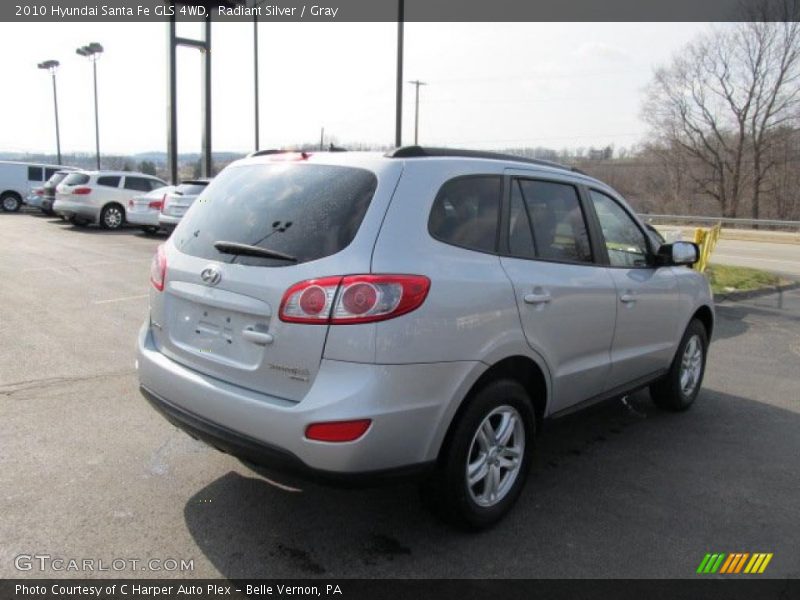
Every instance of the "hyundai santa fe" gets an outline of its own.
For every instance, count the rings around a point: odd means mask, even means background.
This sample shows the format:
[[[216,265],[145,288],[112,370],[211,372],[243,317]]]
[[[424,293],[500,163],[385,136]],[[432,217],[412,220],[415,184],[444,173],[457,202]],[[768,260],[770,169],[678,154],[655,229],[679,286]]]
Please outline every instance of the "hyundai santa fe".
[[[690,407],[700,391],[714,318],[712,298],[705,276],[689,267],[697,260],[697,247],[690,243],[661,244],[610,186],[567,167],[505,155],[412,146],[385,154],[261,152],[232,164],[211,182],[152,260],[150,314],[139,335],[137,365],[141,392],[167,419],[193,436],[252,465],[291,471],[330,482],[358,482],[417,475],[427,504],[448,520],[474,529],[491,525],[509,510],[522,490],[543,420],[647,386],[656,405],[676,412]]]

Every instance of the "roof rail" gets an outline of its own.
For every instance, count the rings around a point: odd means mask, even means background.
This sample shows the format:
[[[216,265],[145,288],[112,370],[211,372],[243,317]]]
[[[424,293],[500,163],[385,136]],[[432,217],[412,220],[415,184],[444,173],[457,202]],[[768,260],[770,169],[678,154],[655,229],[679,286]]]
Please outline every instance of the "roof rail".
[[[307,154],[306,152],[302,152],[294,150],[280,149],[267,149],[265,150],[261,150],[255,151],[247,155],[248,158],[252,157],[265,156],[279,154],[290,153],[294,153]]]
[[[579,169],[551,161],[530,158],[507,154],[475,150],[414,146],[403,146],[387,152],[385,156],[391,158],[412,158],[435,157],[451,157],[478,158],[509,161],[519,162],[560,169],[583,174]]]

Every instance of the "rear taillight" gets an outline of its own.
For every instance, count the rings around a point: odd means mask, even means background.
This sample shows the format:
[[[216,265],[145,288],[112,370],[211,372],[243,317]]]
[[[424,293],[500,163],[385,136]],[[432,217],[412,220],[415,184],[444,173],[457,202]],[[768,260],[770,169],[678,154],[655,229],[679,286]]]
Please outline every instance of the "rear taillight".
[[[304,281],[294,285],[286,292],[281,303],[279,314],[281,320],[287,322],[317,324],[352,324],[374,322],[393,318],[415,310],[424,302],[430,287],[430,281],[427,277],[415,275],[351,275],[342,277],[330,277]]]
[[[44,191],[43,188],[37,188],[35,189],[34,190],[34,194],[38,196],[42,196]]]
[[[87,195],[91,193],[92,189],[88,187],[77,187],[72,190],[72,194],[75,195]]]
[[[333,422],[315,423],[308,426],[305,433],[306,438],[317,441],[332,442],[348,442],[357,440],[364,435],[369,428],[371,423],[371,419],[361,419],[357,420]]]
[[[148,207],[152,209],[156,209],[159,210],[162,208],[163,200],[155,200],[157,201],[153,201],[149,202]]]
[[[164,248],[164,244],[159,245],[151,263],[150,272],[150,281],[154,288],[159,291],[163,291],[165,283],[167,264],[166,256]]]

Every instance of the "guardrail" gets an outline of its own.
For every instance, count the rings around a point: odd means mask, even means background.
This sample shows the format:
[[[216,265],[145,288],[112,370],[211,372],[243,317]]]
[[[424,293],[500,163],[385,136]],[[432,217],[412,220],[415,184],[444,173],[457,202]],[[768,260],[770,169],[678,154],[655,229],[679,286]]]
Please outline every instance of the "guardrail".
[[[652,222],[656,221],[665,224],[713,225],[721,224],[723,228],[739,228],[769,230],[800,231],[800,221],[792,221],[757,219],[733,218],[698,216],[654,214],[639,214],[640,217],[647,222]]]

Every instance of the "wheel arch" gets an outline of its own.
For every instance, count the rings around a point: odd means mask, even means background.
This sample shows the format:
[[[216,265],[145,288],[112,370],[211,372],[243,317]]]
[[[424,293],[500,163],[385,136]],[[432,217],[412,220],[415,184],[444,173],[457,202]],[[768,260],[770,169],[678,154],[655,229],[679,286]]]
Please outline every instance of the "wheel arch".
[[[511,379],[520,383],[528,393],[532,403],[532,407],[536,422],[536,427],[539,431],[547,411],[548,404],[550,397],[550,389],[549,380],[543,367],[531,357],[520,354],[504,357],[486,369],[470,387],[459,403],[449,420],[446,431],[436,452],[437,458],[441,456],[442,452],[448,445],[452,436],[455,425],[469,404],[471,398],[480,390],[491,382],[503,379]]]
[[[705,328],[709,342],[712,337],[714,326],[714,312],[709,306],[703,305],[694,312],[690,320],[699,319]]]

